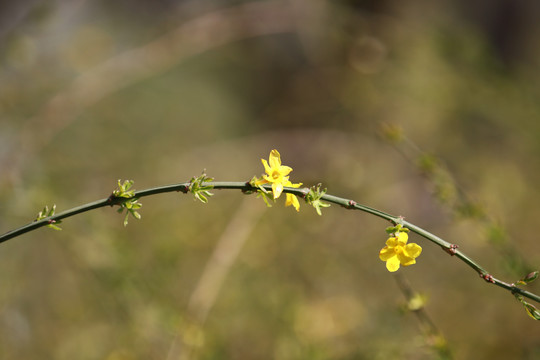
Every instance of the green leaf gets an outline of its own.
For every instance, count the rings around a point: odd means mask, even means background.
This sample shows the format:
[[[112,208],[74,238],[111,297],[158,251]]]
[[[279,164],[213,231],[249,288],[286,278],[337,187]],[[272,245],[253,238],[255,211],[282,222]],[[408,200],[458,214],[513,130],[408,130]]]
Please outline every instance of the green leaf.
[[[386,231],[386,233],[390,235],[390,234],[394,234],[397,230],[397,227],[395,226],[390,226],[392,227],[387,227],[385,231]]]
[[[272,202],[275,202],[275,200],[270,192],[268,192],[264,189],[260,189],[258,190],[257,191],[257,196],[255,197],[262,197],[267,207],[272,207]]]
[[[533,305],[529,303],[524,300],[523,296],[516,294],[514,294],[517,300],[521,302],[521,303],[524,307],[526,311],[529,316],[530,317],[535,320],[540,320],[540,311]]]
[[[55,225],[61,222],[59,221],[55,221],[57,222],[49,224],[46,226],[55,230],[60,231],[63,229],[61,228],[57,225]]]
[[[48,214],[49,217],[54,215],[56,210],[56,204],[54,204],[50,210]]]
[[[538,278],[539,274],[539,271],[535,271],[528,274],[523,278],[517,281],[516,284],[517,285],[526,285],[534,281]]]
[[[540,320],[540,313],[536,307],[529,303],[525,302],[523,304],[526,310],[528,315],[533,319],[536,320]]]

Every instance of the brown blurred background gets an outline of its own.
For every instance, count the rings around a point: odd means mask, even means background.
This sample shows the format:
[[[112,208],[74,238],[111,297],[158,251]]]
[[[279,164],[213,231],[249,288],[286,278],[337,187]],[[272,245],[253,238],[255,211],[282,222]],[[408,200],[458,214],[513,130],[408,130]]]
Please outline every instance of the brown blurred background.
[[[33,220],[44,205],[56,204],[59,211],[108,196],[119,179],[133,179],[137,189],[189,180],[204,169],[219,181],[245,181],[264,172],[260,162],[274,147],[281,152],[284,163],[294,168],[291,179],[309,186],[321,182],[333,193],[406,218],[455,244],[501,279],[515,282],[526,269],[539,268],[538,216],[540,169],[540,4],[533,1],[332,1],[328,0],[244,1],[190,0],[0,1],[0,232],[4,232]],[[123,217],[109,207],[66,220],[61,231],[41,229],[0,245],[0,358],[10,359],[438,359],[414,314],[403,310],[405,298],[377,255],[386,240],[386,223],[374,217],[332,206],[320,217],[305,204],[298,213],[279,202],[268,210],[260,199],[228,191],[217,192],[206,206],[181,193],[142,198],[141,220],[122,227]],[[486,284],[470,268],[418,237],[410,236],[425,249],[415,266],[400,270],[413,288],[429,297],[426,309],[457,359],[537,359],[540,355],[540,330],[510,293]],[[458,215],[463,195],[492,219]],[[380,137],[388,129],[401,129],[407,137],[394,145]],[[435,172],[417,164],[427,153],[436,156]],[[507,231],[503,247],[490,234],[494,224]]]

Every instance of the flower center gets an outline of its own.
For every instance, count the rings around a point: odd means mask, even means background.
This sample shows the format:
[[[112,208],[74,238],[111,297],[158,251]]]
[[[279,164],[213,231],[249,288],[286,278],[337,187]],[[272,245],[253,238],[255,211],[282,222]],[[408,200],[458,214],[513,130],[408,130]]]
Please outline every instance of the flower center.
[[[278,180],[279,179],[281,175],[279,171],[275,170],[272,173],[272,177],[274,180]]]

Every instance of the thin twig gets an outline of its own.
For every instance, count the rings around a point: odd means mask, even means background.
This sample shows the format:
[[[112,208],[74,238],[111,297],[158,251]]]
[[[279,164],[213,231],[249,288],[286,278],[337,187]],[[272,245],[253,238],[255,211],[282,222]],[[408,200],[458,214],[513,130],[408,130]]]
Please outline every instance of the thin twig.
[[[475,261],[461,251],[457,249],[457,245],[450,243],[414,224],[404,220],[402,216],[395,216],[379,210],[360,204],[353,200],[325,194],[319,199],[350,209],[360,210],[384,219],[394,224],[400,224],[428,240],[439,246],[446,252],[462,261],[477,272],[484,281],[509,291],[513,294],[517,294],[540,303],[540,296],[522,289],[512,284],[500,280],[494,277]],[[85,212],[102,207],[118,205],[131,198],[116,198],[110,195],[109,198],[96,201],[31,223],[6,233],[0,236],[0,243],[63,219]],[[162,186],[135,192],[132,198],[140,198],[161,193],[176,192],[188,192],[190,182]],[[246,193],[257,191],[249,182],[208,182],[204,184],[217,189],[241,190]],[[309,188],[294,188],[286,187],[283,191],[303,198],[309,192]],[[270,185],[263,185],[268,191],[272,191]]]

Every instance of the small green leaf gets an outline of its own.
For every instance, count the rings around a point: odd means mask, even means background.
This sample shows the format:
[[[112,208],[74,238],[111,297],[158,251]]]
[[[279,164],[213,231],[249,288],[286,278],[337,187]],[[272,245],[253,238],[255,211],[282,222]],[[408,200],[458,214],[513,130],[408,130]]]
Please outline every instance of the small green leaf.
[[[51,228],[55,230],[60,231],[63,229],[61,228],[57,225],[56,224],[60,223],[60,221],[56,221],[56,222],[48,224],[47,227]]]
[[[272,207],[272,202],[275,202],[275,200],[270,192],[269,192],[264,189],[260,189],[258,190],[257,191],[257,196],[255,197],[262,197],[262,198],[265,203],[267,207]]]
[[[394,234],[397,230],[397,227],[395,226],[390,226],[392,227],[387,227],[385,231],[386,231],[386,233],[390,235],[390,234]]]
[[[49,217],[54,215],[56,210],[56,204],[54,204],[50,210],[48,214]]]
[[[536,320],[540,320],[540,313],[536,307],[529,303],[525,302],[523,304],[528,314],[532,319]]]
[[[535,320],[540,320],[540,311],[533,305],[529,303],[524,300],[523,296],[516,294],[514,294],[517,300],[521,302],[521,303],[524,307],[526,311],[529,316],[530,317]]]
[[[535,271],[528,274],[523,278],[521,279],[516,282],[517,285],[526,285],[534,281],[538,278],[539,272],[540,271]]]

